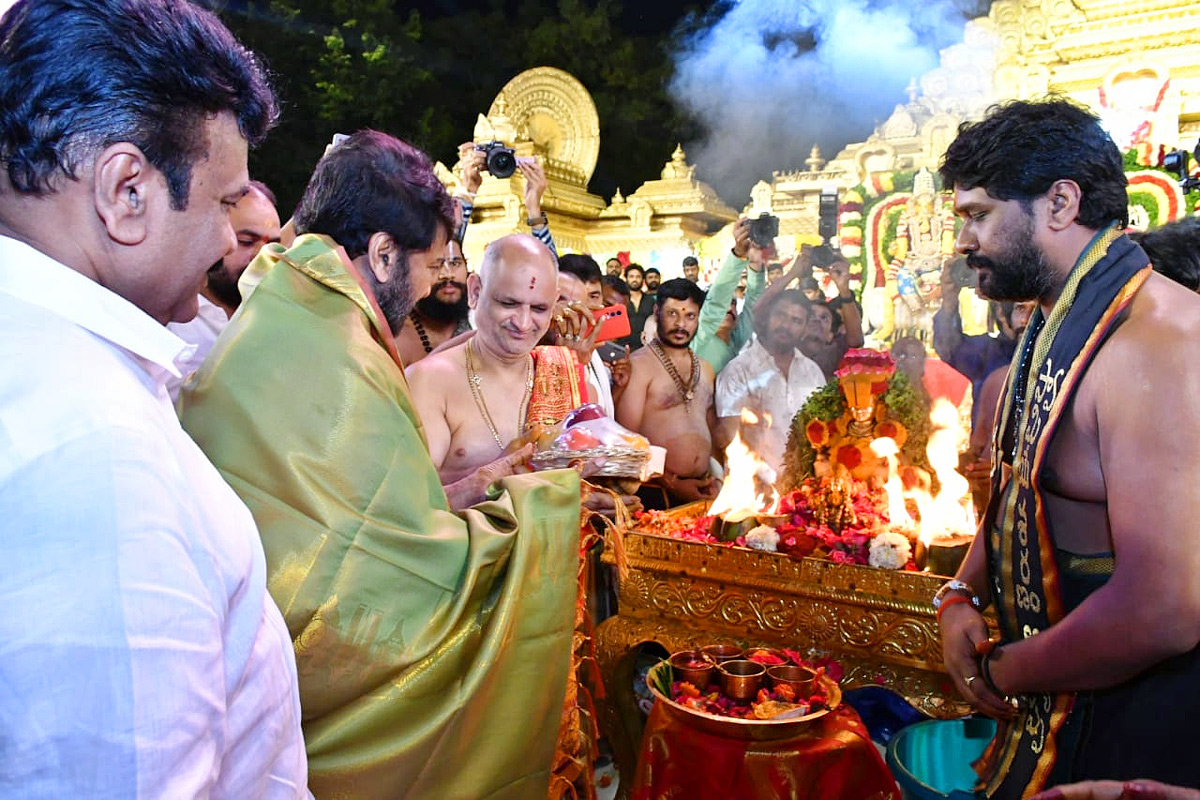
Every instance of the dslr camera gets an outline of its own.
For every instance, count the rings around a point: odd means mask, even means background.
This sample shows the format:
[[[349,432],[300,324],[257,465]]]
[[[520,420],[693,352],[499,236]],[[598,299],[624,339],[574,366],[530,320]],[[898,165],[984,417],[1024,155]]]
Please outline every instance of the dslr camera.
[[[828,267],[836,261],[844,259],[839,252],[827,244],[823,244],[814,247],[812,250],[812,265],[823,269]]]
[[[779,233],[779,217],[763,212],[759,217],[750,219],[748,223],[748,234],[751,241],[760,248],[766,248],[772,246]]]
[[[477,145],[475,150],[485,152],[486,170],[496,178],[507,178],[513,175],[517,168],[516,158],[514,149],[506,146],[501,141],[493,141]]]

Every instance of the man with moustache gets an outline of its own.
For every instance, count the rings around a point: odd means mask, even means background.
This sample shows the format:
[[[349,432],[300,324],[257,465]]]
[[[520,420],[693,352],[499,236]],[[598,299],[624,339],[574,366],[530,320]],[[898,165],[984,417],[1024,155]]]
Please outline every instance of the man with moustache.
[[[722,370],[716,382],[716,413],[720,423],[719,441],[727,444],[740,429],[743,441],[777,472],[781,466],[792,419],[811,393],[825,384],[825,377],[818,365],[802,353],[799,347],[807,328],[810,303],[799,290],[785,290],[758,303],[755,309],[759,336]],[[750,409],[759,419],[754,425],[743,425],[741,419],[742,409]]]
[[[623,270],[623,265],[620,259],[616,257],[611,257],[606,262],[605,271],[605,275],[610,276],[621,277]]]
[[[452,238],[448,243],[445,257],[438,260],[436,280],[427,296],[418,300],[394,339],[403,364],[409,366],[424,358],[442,343],[471,329],[467,293],[468,263],[457,240]]]
[[[477,328],[473,336],[406,369],[417,411],[424,423],[429,452],[444,484],[450,485],[466,479],[510,450],[510,445],[518,447],[538,404],[535,395],[538,365],[533,353],[550,326],[558,294],[556,259],[544,245],[526,234],[512,234],[492,242],[486,250],[479,274],[470,278],[468,290]],[[566,411],[584,401],[577,390]],[[547,348],[560,356],[566,348]],[[572,382],[577,388],[580,384],[578,372]],[[571,370],[579,368],[571,355]]]
[[[170,322],[167,327],[184,341],[196,346],[190,356],[180,364],[181,377],[168,379],[167,388],[172,400],[176,400],[183,381],[202,364],[213,344],[241,302],[238,281],[251,261],[265,244],[279,241],[281,226],[274,195],[264,183],[252,180],[246,193],[230,210],[230,220],[238,240],[235,249],[209,269],[198,297],[198,313],[194,319],[186,323]]]
[[[704,293],[690,281],[679,277],[660,284],[655,310],[658,336],[630,357],[630,376],[628,384],[617,405],[617,422],[667,450],[664,475],[638,494],[649,508],[659,508],[715,497],[720,485],[712,470],[713,387],[715,376],[711,366],[688,348],[697,330]]]
[[[247,271],[243,305],[179,400],[184,425],[250,507],[262,532],[271,592],[283,610],[296,653],[311,788],[317,797],[412,798],[546,796],[558,726],[512,727],[513,718],[559,719],[566,694],[578,562],[579,480],[574,470],[510,476],[524,452],[499,460],[454,488],[459,502],[486,499],[461,517],[453,512],[428,451],[392,335],[437,276],[454,219],[452,204],[424,153],[383,133],[362,130],[333,148],[319,161],[294,217],[297,236],[291,247],[267,246]],[[538,681],[526,680],[530,663],[543,665]]]
[[[686,256],[682,262],[682,267],[683,277],[693,283],[698,285],[699,281],[700,269],[698,259],[694,256]]]
[[[1152,271],[1146,254],[1123,233],[1127,220],[1126,180],[1121,155],[1093,113],[1062,99],[995,106],[981,122],[964,126],[947,151],[940,171],[963,224],[955,245],[978,275],[980,292],[991,299],[1039,302],[1017,349],[1000,405],[991,504],[961,569],[937,596],[946,668],[964,698],[1000,721],[997,734],[980,763],[981,789],[989,798],[1025,798],[1048,786],[1076,780],[1145,778],[1200,788],[1200,767],[1187,731],[1200,710],[1195,684],[1200,676],[1200,489],[1200,368],[1188,343],[1200,338],[1200,297]],[[1001,637],[993,643],[981,613],[990,604],[996,609]]]
[[[5,614],[0,622],[0,795],[27,798],[306,798],[306,772],[294,657],[284,621],[268,593],[262,548],[251,514],[179,425],[164,386],[175,375],[186,344],[164,326],[193,318],[205,270],[236,247],[230,211],[249,188],[247,153],[274,125],[279,110],[262,66],[211,13],[189,3],[159,0],[23,0],[0,19],[0,392],[0,536],[5,560],[0,589]]]
[[[609,417],[615,417],[614,392],[617,397],[627,384],[629,372],[629,354],[618,355],[607,364],[602,358],[593,337],[585,337],[580,343],[579,361],[584,367],[588,396],[585,401],[599,405]],[[579,254],[568,254],[558,258],[558,303],[562,305],[574,303],[594,312],[605,308],[602,290],[602,274],[597,264],[590,256]]]
[[[653,300],[654,295],[661,283],[661,273],[657,268],[651,267],[644,271],[644,288],[647,300]]]
[[[642,266],[637,264],[629,264],[624,271],[624,280],[628,289],[628,298],[626,304],[631,330],[630,335],[621,339],[619,343],[628,346],[632,352],[643,346],[642,333],[646,321],[654,312],[655,307],[653,295],[646,295],[644,281],[644,270]]]

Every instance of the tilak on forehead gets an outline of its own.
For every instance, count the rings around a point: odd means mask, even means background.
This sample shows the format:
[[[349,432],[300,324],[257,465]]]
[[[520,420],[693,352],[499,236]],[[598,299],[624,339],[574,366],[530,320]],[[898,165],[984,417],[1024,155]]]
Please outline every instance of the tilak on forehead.
[[[536,276],[531,276],[530,286],[529,287],[531,290],[535,288],[536,284]]]

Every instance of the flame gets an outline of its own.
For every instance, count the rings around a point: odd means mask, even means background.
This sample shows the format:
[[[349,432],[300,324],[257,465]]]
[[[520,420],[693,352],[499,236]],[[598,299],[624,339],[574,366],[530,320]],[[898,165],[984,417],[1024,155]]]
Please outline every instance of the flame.
[[[726,449],[726,475],[720,491],[710,507],[709,514],[722,517],[728,521],[740,521],[759,514],[771,513],[776,509],[779,497],[774,487],[776,476],[775,470],[758,456],[746,443],[740,429]],[[752,428],[759,424],[759,417],[748,408],[742,408],[741,419],[745,428]]]
[[[940,483],[938,495],[932,497],[922,491],[915,492],[915,496],[921,516],[920,537],[927,545],[936,538],[967,536],[973,535],[976,525],[969,484],[966,478],[957,471],[958,457],[965,435],[959,423],[958,413],[954,405],[944,398],[938,398],[930,411],[931,431],[926,451],[930,463]]]
[[[875,454],[887,462],[887,478],[883,486],[887,499],[888,521],[894,526],[904,528],[913,528],[915,524],[906,507],[903,483],[899,475],[898,463],[899,448],[891,437],[882,437],[871,441],[870,448]]]

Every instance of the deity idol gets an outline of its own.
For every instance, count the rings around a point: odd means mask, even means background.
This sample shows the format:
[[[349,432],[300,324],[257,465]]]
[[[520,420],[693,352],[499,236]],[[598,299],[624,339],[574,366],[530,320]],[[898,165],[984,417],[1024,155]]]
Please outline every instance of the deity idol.
[[[887,268],[887,281],[884,292],[886,298],[874,337],[883,343],[889,343],[901,336],[911,335],[928,344],[932,342],[932,317],[940,300],[940,276],[943,265],[954,252],[955,228],[954,215],[942,195],[935,190],[932,173],[922,168],[915,177],[913,191],[898,219],[895,238],[889,250],[892,259]]]
[[[887,461],[872,448],[872,442],[882,438],[892,439],[903,462],[927,467],[925,448],[928,437],[928,408],[903,373],[898,372],[889,353],[867,349],[850,349],[836,372],[836,379],[812,395],[793,421],[785,457],[780,489],[785,492],[798,487],[808,478],[825,479],[840,478],[881,484],[887,477]]]

